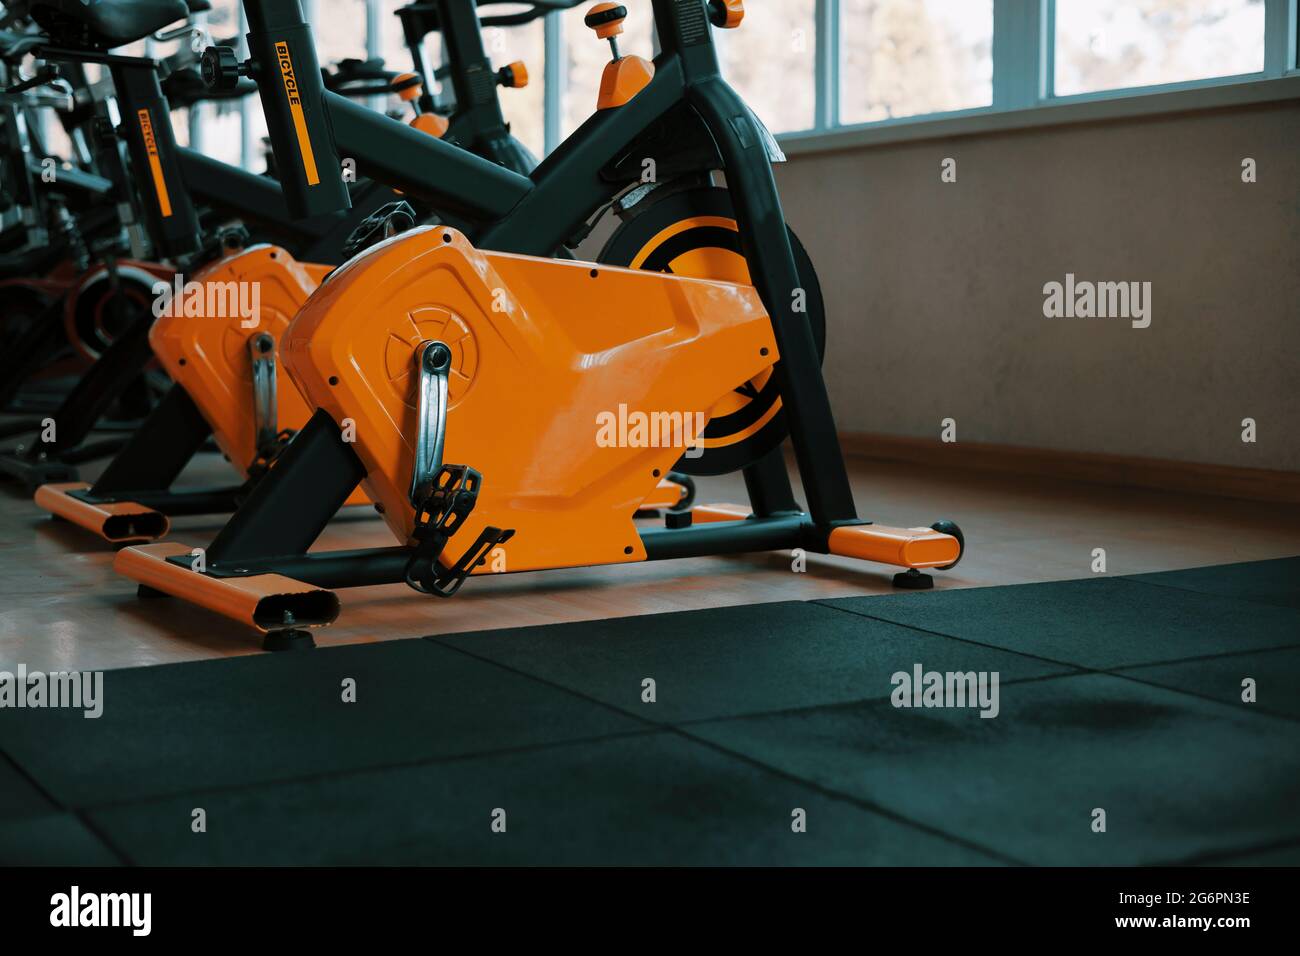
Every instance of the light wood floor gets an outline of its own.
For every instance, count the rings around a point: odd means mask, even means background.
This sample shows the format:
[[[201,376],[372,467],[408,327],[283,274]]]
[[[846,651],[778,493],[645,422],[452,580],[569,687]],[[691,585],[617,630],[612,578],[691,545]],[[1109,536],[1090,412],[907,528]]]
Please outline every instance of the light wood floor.
[[[1267,504],[970,473],[937,473],[912,465],[853,460],[850,465],[860,515],[899,527],[927,525],[940,518],[956,519],[967,536],[968,554],[956,570],[935,575],[937,587],[973,587],[1088,577],[1094,548],[1106,549],[1109,573],[1122,574],[1288,556],[1300,553],[1300,509]],[[423,597],[400,585],[342,591],[343,611],[338,624],[316,634],[319,645],[371,642],[425,635],[743,604],[892,592],[890,568],[812,555],[805,573],[793,573],[789,554],[774,553],[477,578],[451,601]],[[0,669],[104,669],[261,652],[259,639],[250,630],[177,600],[138,601],[133,584],[112,572],[113,549],[72,526],[50,520],[11,485],[0,488]],[[335,522],[319,546],[324,549],[392,545],[380,520],[363,512]],[[218,519],[190,518],[176,521],[172,540],[204,546],[221,526]],[[744,501],[739,478],[703,479],[699,501]],[[224,464],[214,455],[195,464],[185,480],[210,483],[227,480]]]

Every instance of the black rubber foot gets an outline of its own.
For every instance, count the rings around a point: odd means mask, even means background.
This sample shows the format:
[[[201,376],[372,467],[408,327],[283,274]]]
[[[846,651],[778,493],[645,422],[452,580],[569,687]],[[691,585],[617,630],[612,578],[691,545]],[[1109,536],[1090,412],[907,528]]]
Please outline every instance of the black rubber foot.
[[[665,527],[671,529],[678,529],[690,527],[693,522],[692,512],[688,511],[684,512],[674,512],[670,511],[664,515]]]
[[[264,650],[270,652],[295,651],[312,649],[316,647],[311,631],[300,629],[287,629],[267,632],[263,645]]]
[[[893,579],[894,586],[901,589],[918,590],[924,590],[933,588],[933,579],[931,575],[921,573],[916,569],[911,569],[907,571],[896,574]]]
[[[144,584],[139,584],[137,588],[137,598],[142,599],[156,599],[170,597],[167,593]]]
[[[0,476],[7,477],[20,483],[28,494],[33,494],[42,484],[79,481],[79,471],[74,467],[61,462],[31,461],[20,455],[10,454],[0,456]]]

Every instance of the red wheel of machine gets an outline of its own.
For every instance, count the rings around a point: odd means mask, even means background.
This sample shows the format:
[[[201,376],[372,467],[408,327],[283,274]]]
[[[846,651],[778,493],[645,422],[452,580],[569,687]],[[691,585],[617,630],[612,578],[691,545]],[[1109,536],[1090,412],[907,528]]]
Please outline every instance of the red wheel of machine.
[[[662,188],[634,207],[630,216],[614,232],[597,258],[601,263],[700,278],[750,283],[748,266],[742,254],[734,210],[728,191],[720,187],[700,186],[655,196]],[[778,446],[789,433],[773,371],[769,370],[739,386],[714,408],[703,436],[704,452],[697,457],[681,457],[673,470],[695,476],[720,475],[742,470]],[[825,355],[825,308],[813,263],[792,230],[790,239],[803,290],[807,314],[820,357]]]
[[[65,300],[64,321],[67,339],[77,354],[88,362],[94,362],[111,343],[124,326],[143,310],[151,310],[154,300],[153,285],[160,281],[170,283],[170,275],[152,271],[138,264],[120,263],[117,268],[119,295],[115,297],[109,273],[105,266],[99,265],[86,272],[77,282]]]

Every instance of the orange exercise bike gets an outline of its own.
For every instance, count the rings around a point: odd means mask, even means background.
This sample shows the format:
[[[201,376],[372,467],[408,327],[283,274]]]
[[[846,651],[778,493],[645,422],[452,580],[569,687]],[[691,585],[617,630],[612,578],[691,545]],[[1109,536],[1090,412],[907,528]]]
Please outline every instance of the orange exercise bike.
[[[894,529],[857,516],[805,305],[817,290],[790,241],[771,169],[770,136],[720,75],[711,29],[738,27],[744,13],[740,0],[652,0],[661,53],[654,60],[608,69],[601,109],[523,183],[434,148],[427,160],[455,186],[477,178],[513,189],[515,205],[538,212],[567,196],[595,198],[594,184],[574,188],[575,170],[604,168],[597,157],[637,157],[659,118],[696,125],[717,148],[712,160],[725,173],[739,258],[747,268],[735,281],[497,250],[519,225],[515,216],[478,231],[475,242],[451,226],[414,227],[372,246],[332,273],[302,306],[281,337],[281,362],[314,413],[203,554],[176,542],[120,550],[114,566],[150,594],[165,593],[193,601],[263,632],[270,650],[311,646],[310,628],[329,625],[341,612],[336,588],[404,582],[418,592],[448,599],[476,575],[793,548],[895,565],[900,587],[931,587],[929,570],[953,567],[965,547],[956,524]],[[422,147],[366,121],[311,84],[311,70],[299,69],[293,103],[285,104],[279,75],[260,86],[282,168],[311,152],[322,167],[361,133],[378,141],[389,165]],[[745,506],[698,506],[656,528],[639,528],[633,520],[639,505],[673,466],[715,467],[721,461],[743,470],[750,501]],[[285,70],[303,59],[311,37],[295,0],[247,0],[252,56]],[[371,497],[397,541],[392,547],[336,552],[309,550],[327,523],[359,486]],[[286,195],[310,208],[339,200],[329,183],[286,176]],[[779,447],[785,433],[792,443],[809,507],[797,504]],[[589,12],[588,25],[612,37],[627,9],[607,2]],[[622,429],[610,440],[612,420],[708,423],[701,436],[688,429]],[[670,225],[641,246],[664,251],[683,228]],[[533,244],[548,248],[544,217],[532,218]],[[747,428],[712,428],[732,415],[748,420]]]

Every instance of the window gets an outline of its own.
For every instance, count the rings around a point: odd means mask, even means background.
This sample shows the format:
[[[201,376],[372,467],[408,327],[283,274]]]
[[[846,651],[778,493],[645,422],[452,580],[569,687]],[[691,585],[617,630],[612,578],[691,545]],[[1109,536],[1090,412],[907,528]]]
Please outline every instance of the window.
[[[841,0],[841,55],[840,122],[850,124],[989,106],[992,102],[993,64],[993,0]]]
[[[739,29],[714,32],[723,75],[746,100],[757,116],[775,133],[811,129],[816,123],[816,37],[815,0],[769,0],[747,5],[745,19]]]
[[[199,134],[196,147],[206,154],[221,161],[237,165],[243,163],[243,106],[241,101],[217,100],[197,105]],[[232,45],[242,50],[244,32],[241,28],[241,10],[239,0],[213,0],[211,9],[205,15],[205,25],[214,43]],[[255,94],[247,99],[256,103],[260,111],[260,103]]]
[[[413,60],[405,42],[401,21],[395,14],[398,9],[409,4],[407,0],[381,0],[377,19],[378,37],[368,38],[369,44],[385,62],[385,69],[404,72],[413,70]],[[436,42],[426,42],[423,52],[428,62],[436,63],[440,56]]]
[[[367,59],[366,20],[366,0],[315,0],[308,6],[308,16],[313,27],[318,61],[322,67],[332,66],[342,59]],[[405,62],[401,68],[408,68]]]
[[[1061,97],[1232,77],[1279,77],[1293,72],[1300,21],[1296,0],[750,0],[740,29],[713,32],[723,74],[774,133],[829,132],[839,127],[973,110],[1031,109]],[[547,129],[567,137],[592,115],[610,48],[582,23],[590,2],[519,27],[485,27],[484,45],[494,69],[523,60],[530,76],[526,89],[500,89],[501,107],[516,136],[540,158]],[[316,34],[321,64],[376,51],[391,70],[408,71],[412,64],[395,11],[412,0],[303,0]],[[211,155],[261,170],[265,126],[257,97],[202,106],[199,143]],[[619,44],[621,53],[652,57],[655,51],[650,3],[632,2]],[[214,37],[224,41],[239,33],[240,0],[216,0],[207,21]],[[427,37],[423,53],[432,68],[443,61],[437,34]],[[501,2],[483,8],[483,16],[522,11],[524,3]],[[407,117],[410,109],[392,97],[385,104],[376,96],[370,104]],[[546,63],[548,30],[560,62]],[[547,76],[558,82],[546,90]]]
[[[1259,72],[1264,69],[1265,37],[1265,0],[1056,0],[1055,93],[1067,95]]]

